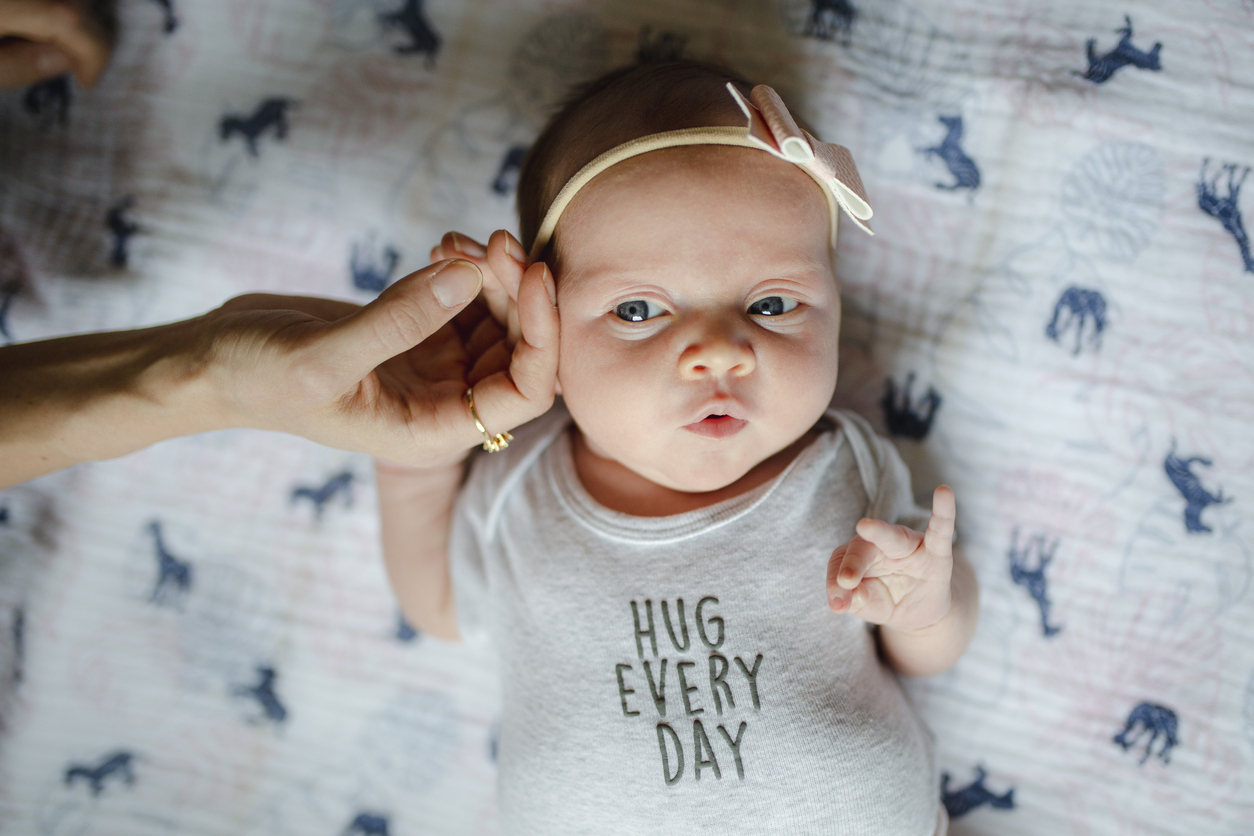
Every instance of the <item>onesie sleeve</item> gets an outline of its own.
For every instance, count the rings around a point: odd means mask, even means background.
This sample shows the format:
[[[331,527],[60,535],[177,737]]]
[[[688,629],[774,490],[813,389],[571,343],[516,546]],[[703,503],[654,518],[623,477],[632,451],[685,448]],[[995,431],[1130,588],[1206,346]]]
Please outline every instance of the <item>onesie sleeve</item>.
[[[912,528],[920,532],[925,531],[930,518],[930,512],[919,507],[914,501],[910,473],[892,442],[876,434],[867,422],[859,416],[842,410],[833,414],[839,421],[854,452],[868,498],[868,505],[865,516]]]

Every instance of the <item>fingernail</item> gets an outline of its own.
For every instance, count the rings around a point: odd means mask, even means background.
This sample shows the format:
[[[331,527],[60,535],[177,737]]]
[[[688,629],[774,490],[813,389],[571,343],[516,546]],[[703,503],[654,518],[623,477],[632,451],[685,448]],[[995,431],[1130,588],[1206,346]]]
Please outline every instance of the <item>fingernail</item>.
[[[455,248],[462,253],[476,257],[485,257],[487,252],[486,249],[473,240],[460,235],[455,232],[452,234]]]
[[[523,250],[521,244],[514,239],[507,231],[506,236],[506,242],[505,246],[507,254],[518,263],[525,263],[526,258],[526,254]]]
[[[543,270],[542,279],[547,293],[554,308],[557,307],[556,291],[555,286],[555,281],[553,275],[546,264]]]
[[[454,260],[436,274],[431,283],[432,292],[445,308],[454,308],[470,300],[478,293],[482,283],[482,275],[478,267],[471,262],[460,260]]]
[[[61,74],[69,71],[71,67],[69,58],[58,49],[50,47],[40,51],[36,60],[37,67],[41,75],[50,76]]]

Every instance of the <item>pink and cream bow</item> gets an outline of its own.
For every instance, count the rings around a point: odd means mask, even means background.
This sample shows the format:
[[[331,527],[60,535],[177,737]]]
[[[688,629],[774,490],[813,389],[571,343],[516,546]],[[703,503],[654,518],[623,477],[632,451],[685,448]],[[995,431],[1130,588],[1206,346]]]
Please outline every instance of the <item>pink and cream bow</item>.
[[[775,156],[804,168],[813,178],[828,190],[836,201],[861,229],[871,234],[875,234],[864,222],[874,216],[850,150],[842,146],[820,141],[800,127],[792,117],[783,101],[773,88],[760,84],[752,89],[748,101],[730,81],[726,87],[748,119],[748,138],[758,146]]]
[[[835,246],[839,211],[842,207],[858,227],[870,234],[875,234],[864,222],[873,216],[856,166],[848,148],[820,141],[799,127],[776,92],[765,84],[753,87],[748,101],[731,82],[727,88],[749,121],[745,128],[724,125],[681,129],[644,136],[619,145],[600,155],[582,168],[566,183],[550,205],[536,235],[530,254],[531,261],[539,260],[551,238],[563,211],[578,192],[599,173],[624,160],[652,151],[672,147],[695,145],[729,145],[761,149],[784,161],[797,165],[820,185],[828,201],[831,219],[831,242]]]

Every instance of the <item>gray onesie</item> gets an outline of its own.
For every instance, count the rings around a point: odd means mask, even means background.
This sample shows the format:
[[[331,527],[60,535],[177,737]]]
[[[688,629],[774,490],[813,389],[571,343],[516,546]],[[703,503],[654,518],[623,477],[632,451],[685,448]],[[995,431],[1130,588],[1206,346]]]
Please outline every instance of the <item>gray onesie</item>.
[[[559,407],[522,430],[507,451],[477,458],[456,509],[449,555],[460,629],[466,639],[490,638],[501,658],[503,701],[499,763],[500,811],[505,834],[759,834],[764,832],[921,836],[942,832],[932,737],[907,701],[894,675],[877,659],[873,630],[864,621],[829,611],[825,595],[826,561],[865,515],[924,529],[928,516],[913,503],[907,470],[892,447],[855,415],[831,411],[825,431],[774,481],[717,505],[669,517],[641,518],[610,511],[592,500],[575,473],[568,431],[570,416]]]

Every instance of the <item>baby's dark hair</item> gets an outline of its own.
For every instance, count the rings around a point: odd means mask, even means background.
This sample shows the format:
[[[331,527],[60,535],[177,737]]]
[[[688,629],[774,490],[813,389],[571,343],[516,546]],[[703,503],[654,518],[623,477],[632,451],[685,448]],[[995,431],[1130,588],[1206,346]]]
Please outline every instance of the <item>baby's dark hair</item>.
[[[517,192],[521,243],[529,253],[548,208],[567,181],[589,162],[614,147],[640,137],[661,132],[714,125],[744,126],[745,117],[724,87],[731,81],[747,98],[753,85],[721,66],[690,60],[676,60],[635,65],[615,70],[576,89],[560,107],[530,149],[521,168]]]

